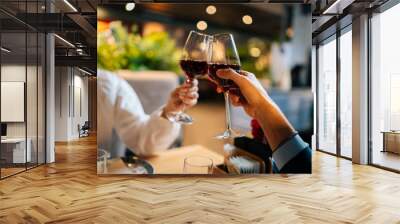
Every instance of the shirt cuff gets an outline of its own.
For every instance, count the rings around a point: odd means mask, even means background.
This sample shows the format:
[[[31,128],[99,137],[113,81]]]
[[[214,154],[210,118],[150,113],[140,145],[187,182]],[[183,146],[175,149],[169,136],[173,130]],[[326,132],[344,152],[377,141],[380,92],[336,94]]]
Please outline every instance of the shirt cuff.
[[[278,169],[282,169],[287,163],[295,157],[302,151],[309,146],[308,145],[308,144],[303,141],[301,137],[297,134],[296,134],[288,139],[277,148],[274,152],[272,156]]]
[[[173,122],[172,122],[166,118],[162,116],[164,106],[162,106],[162,107],[154,111],[150,116],[154,119],[158,120],[158,125],[162,128],[170,128],[174,130],[178,129],[179,131],[180,127],[179,123]]]

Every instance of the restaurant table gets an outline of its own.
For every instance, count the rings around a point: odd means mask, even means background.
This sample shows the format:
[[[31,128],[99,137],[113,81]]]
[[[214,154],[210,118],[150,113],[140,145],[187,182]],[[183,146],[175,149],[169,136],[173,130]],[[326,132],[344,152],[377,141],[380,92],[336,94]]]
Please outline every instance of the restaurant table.
[[[213,172],[219,174],[224,172],[215,167],[224,163],[224,157],[221,155],[203,146],[199,145],[191,145],[189,146],[181,147],[163,151],[155,153],[152,157],[141,158],[151,164],[154,170],[154,174],[183,174],[184,159],[189,156],[202,156],[210,158],[213,162],[214,167]],[[109,159],[107,163],[107,168],[105,172],[99,172],[99,174],[134,174],[130,168],[119,158],[115,158],[113,159]],[[98,164],[98,168],[100,167]]]

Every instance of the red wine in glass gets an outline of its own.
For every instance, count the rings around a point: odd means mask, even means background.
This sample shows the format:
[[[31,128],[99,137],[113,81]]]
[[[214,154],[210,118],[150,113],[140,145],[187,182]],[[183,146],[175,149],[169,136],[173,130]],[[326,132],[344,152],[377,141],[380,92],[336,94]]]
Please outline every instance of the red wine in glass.
[[[181,60],[180,63],[180,65],[182,69],[183,70],[190,81],[197,77],[200,77],[206,75],[208,71],[208,65],[206,61],[188,60]]]
[[[228,90],[232,93],[241,97],[242,95],[240,91],[238,86],[231,80],[225,79],[223,79],[217,76],[217,70],[222,69],[226,69],[230,68],[234,70],[240,74],[240,65],[234,64],[226,64],[214,63],[210,63],[208,66],[208,70],[210,78],[217,82],[223,89],[224,91],[228,91]]]

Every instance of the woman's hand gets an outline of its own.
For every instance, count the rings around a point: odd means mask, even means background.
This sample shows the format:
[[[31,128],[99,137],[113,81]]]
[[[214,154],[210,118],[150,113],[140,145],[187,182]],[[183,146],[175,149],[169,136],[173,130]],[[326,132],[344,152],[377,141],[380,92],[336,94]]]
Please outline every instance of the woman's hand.
[[[244,71],[240,71],[240,74],[235,71],[236,70],[230,69],[221,69],[216,72],[218,76],[223,79],[229,79],[235,82],[239,87],[240,91],[243,95],[244,99],[238,95],[234,92],[230,92],[230,100],[234,106],[242,106],[249,115],[249,116],[254,117],[256,116],[256,113],[259,108],[260,104],[266,101],[271,101],[267,93],[257,79],[254,74]],[[222,88],[218,86],[217,91],[222,93]]]
[[[184,84],[177,88],[171,93],[170,98],[163,110],[163,114],[175,113],[183,111],[189,108],[194,106],[197,102],[199,96],[198,93],[198,83],[197,79],[194,79],[190,82],[185,82]]]

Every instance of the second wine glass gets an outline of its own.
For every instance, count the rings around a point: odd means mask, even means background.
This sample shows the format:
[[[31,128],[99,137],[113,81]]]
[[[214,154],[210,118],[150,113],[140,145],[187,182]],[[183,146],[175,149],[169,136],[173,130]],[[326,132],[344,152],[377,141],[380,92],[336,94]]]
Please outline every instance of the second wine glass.
[[[240,74],[240,61],[232,34],[225,33],[221,34],[214,35],[211,47],[211,58],[209,64],[209,75],[211,79],[218,83],[219,86],[223,88],[225,101],[226,129],[223,133],[216,136],[216,138],[221,139],[225,139],[238,137],[242,135],[236,131],[232,130],[230,108],[230,103],[229,96],[230,92],[240,95],[240,91],[238,86],[231,80],[219,78],[216,73],[220,69],[226,69],[231,68]]]

